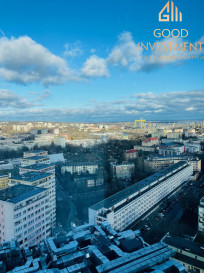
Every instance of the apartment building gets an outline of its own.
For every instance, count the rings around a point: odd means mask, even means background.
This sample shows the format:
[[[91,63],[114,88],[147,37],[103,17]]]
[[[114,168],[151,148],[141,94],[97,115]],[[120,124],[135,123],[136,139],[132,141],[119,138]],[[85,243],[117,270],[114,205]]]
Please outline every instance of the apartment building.
[[[181,263],[187,272],[190,273],[194,272],[199,273],[204,273],[204,249],[203,245],[197,243],[183,238],[167,234],[167,235],[162,241],[170,247],[172,248],[172,250],[176,251],[176,255],[172,258],[175,260]]]
[[[151,137],[149,138],[148,138],[142,141],[142,146],[152,146],[160,144],[159,143],[159,141],[157,137]]]
[[[56,223],[56,189],[55,174],[53,173],[48,173],[36,172],[32,171],[32,172],[25,173],[18,176],[11,177],[9,180],[9,186],[20,184],[32,186],[45,188],[48,189],[49,195],[49,196],[50,218],[52,227],[54,227]]]
[[[89,172],[89,174],[95,174],[99,169],[99,163],[97,162],[67,162],[66,161],[65,166],[62,166],[61,171],[63,173],[68,172],[72,174],[76,173],[79,174]]]
[[[33,151],[28,151],[24,152],[23,157],[26,158],[37,156],[47,156],[48,154],[48,152],[43,150],[31,150]]]
[[[133,149],[129,150],[126,150],[124,156],[126,161],[133,159],[136,159],[138,157],[138,153],[137,150]]]
[[[55,173],[55,164],[51,163],[53,164],[39,164],[29,165],[24,167],[20,167],[19,169],[19,173],[22,174],[29,172],[34,172],[39,173],[37,172],[50,173]]]
[[[193,173],[193,166],[186,162],[181,161],[141,181],[113,195],[94,205],[89,208],[89,222],[95,224],[101,225],[102,221],[108,221],[113,228],[117,230],[123,230],[146,213],[152,210],[155,206],[169,195],[179,188],[184,182],[189,181]]]
[[[8,187],[9,177],[8,175],[0,175],[0,190]]]
[[[115,162],[111,162],[110,164],[112,177],[117,177],[119,179],[127,179],[131,178],[131,176],[133,172],[135,167],[134,163],[126,162],[124,162],[120,164]]]
[[[177,155],[173,156],[159,156],[149,157],[144,160],[145,165],[152,169],[154,171],[159,171],[176,163],[180,161],[185,161],[185,160],[189,162],[193,165],[193,171],[196,172],[201,172],[201,161],[199,158],[195,157],[188,156],[182,155],[175,156]]]
[[[204,234],[204,196],[200,201],[200,203],[198,207],[198,230],[202,233]]]
[[[50,236],[51,232],[50,210],[49,203],[49,191],[48,189],[26,185],[19,184],[2,190],[0,192],[0,244],[11,239],[16,238],[21,247],[25,247],[40,243],[44,239]]]

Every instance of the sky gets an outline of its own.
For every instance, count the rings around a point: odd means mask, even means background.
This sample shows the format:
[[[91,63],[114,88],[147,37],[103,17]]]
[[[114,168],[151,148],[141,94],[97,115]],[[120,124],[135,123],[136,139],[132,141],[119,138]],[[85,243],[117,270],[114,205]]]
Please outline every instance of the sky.
[[[204,0],[174,0],[174,3],[182,13],[182,22],[159,22],[158,15],[168,0],[145,1],[133,0],[31,0],[2,0],[0,11],[0,120],[33,121],[94,122],[132,121],[136,119],[157,120],[181,120],[204,119],[204,58],[204,49],[195,53],[190,52],[150,51],[138,51],[137,43],[171,42],[176,43],[192,42],[204,42]],[[188,29],[188,37],[154,37],[153,33],[155,29]],[[160,59],[162,56],[173,56],[191,57],[196,54],[200,59],[181,60],[177,59]],[[152,57],[156,55],[160,58],[154,61],[144,59],[145,55]]]

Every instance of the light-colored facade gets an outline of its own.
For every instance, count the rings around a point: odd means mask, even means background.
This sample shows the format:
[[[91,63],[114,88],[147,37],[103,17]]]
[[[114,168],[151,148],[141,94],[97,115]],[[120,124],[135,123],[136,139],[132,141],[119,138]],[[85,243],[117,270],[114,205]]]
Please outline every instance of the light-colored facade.
[[[201,149],[201,145],[200,144],[190,143],[185,143],[185,151],[191,153],[196,153],[200,151]]]
[[[23,158],[21,164],[22,168],[23,167],[36,164],[48,164],[50,163],[49,158],[49,156],[33,156],[31,157]]]
[[[167,234],[162,240],[165,243],[175,251],[176,251],[176,255],[175,256],[171,258],[177,261],[183,265],[187,273],[204,273],[204,250],[203,245],[197,243],[183,238]]]
[[[26,158],[37,156],[47,156],[48,154],[48,152],[43,150],[35,150],[31,151],[28,151],[24,152],[23,157]]]
[[[38,172],[47,173],[55,173],[55,164],[34,164],[36,165],[31,165],[24,167],[20,167],[19,169],[19,173],[22,174],[29,172],[33,172],[38,173]]]
[[[63,148],[67,147],[66,146],[66,141],[64,137],[55,137],[54,140],[54,144]]]
[[[51,234],[50,209],[49,204],[49,190],[41,188],[24,185],[17,185],[0,191],[0,245],[5,241],[9,241],[15,237],[22,247],[29,246],[40,243],[44,239],[50,236]]]
[[[160,156],[156,157],[156,156],[154,157],[149,157],[144,160],[145,165],[146,165],[154,171],[159,171],[176,163],[180,161],[189,161],[193,166],[193,171],[196,172],[201,172],[201,161],[199,158],[184,156]]]
[[[202,233],[204,234],[204,196],[200,201],[200,203],[198,209],[198,230]]]
[[[19,184],[28,185],[32,186],[45,188],[49,190],[49,199],[50,215],[51,223],[52,227],[54,227],[56,223],[56,187],[55,174],[53,173],[30,172],[29,172],[15,177],[11,177],[9,180],[9,186],[11,186]]]
[[[135,168],[135,167],[134,163],[126,162],[121,163],[123,164],[114,163],[116,162],[111,162],[110,164],[112,177],[117,177],[119,179],[127,179],[131,178],[131,176]]]
[[[158,173],[156,173],[149,177],[125,189],[120,192],[113,195],[94,205],[89,208],[89,222],[95,224],[101,225],[102,221],[108,221],[112,227],[118,230],[123,230],[153,208],[156,205],[179,187],[187,181],[189,181],[193,173],[193,167],[192,165],[182,161]]]
[[[95,162],[76,162],[71,163],[65,163],[65,166],[62,166],[61,171],[63,173],[68,172],[72,174],[76,173],[79,174],[87,172],[89,172],[89,174],[94,174],[98,171],[99,167],[99,163]]]
[[[133,149],[129,150],[126,150],[125,155],[124,153],[125,159],[126,160],[136,159],[138,157],[138,153],[137,150]]]
[[[159,141],[157,137],[151,137],[149,138],[148,138],[142,141],[142,146],[152,146],[160,144],[159,143]]]
[[[8,175],[0,175],[0,190],[8,187],[9,178]]]

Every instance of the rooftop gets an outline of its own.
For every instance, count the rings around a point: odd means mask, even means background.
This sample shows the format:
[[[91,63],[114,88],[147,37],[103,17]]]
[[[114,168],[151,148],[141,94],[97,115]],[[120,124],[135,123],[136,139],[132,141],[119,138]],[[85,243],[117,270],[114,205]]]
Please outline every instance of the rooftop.
[[[20,273],[31,272],[48,272],[52,273],[79,272],[96,272],[100,273],[115,272],[148,272],[153,271],[153,267],[157,265],[165,267],[168,272],[179,272],[179,269],[185,270],[178,262],[166,263],[176,252],[162,242],[152,245],[146,246],[143,240],[140,236],[140,232],[130,230],[118,233],[113,230],[106,221],[101,227],[89,224],[77,227],[68,233],[62,231],[54,237],[46,238],[41,244],[26,248],[21,250],[17,242],[13,240],[10,242],[4,242],[2,248],[0,245],[0,266],[2,261],[7,273],[16,272]]]
[[[196,255],[199,256],[204,257],[204,249],[203,245],[201,245],[193,241],[188,240],[183,238],[171,235],[167,235],[163,241],[167,244],[171,246],[185,251]]]
[[[42,150],[35,150],[31,151],[23,152],[25,153],[33,153],[38,154],[39,153],[46,152],[48,151]]]
[[[31,186],[27,185],[26,185],[21,184],[10,187],[6,188],[7,189],[0,190],[0,199],[1,201],[5,201],[16,204],[30,197],[40,193],[44,191],[46,191],[46,189],[38,187]]]
[[[41,172],[36,173],[31,171],[31,172],[26,173],[21,175],[11,177],[12,180],[25,181],[30,182],[34,182],[49,176],[53,174],[51,173],[39,173]]]
[[[47,156],[35,156],[23,158],[23,160],[35,160],[46,159],[44,158],[48,159],[50,158],[46,155]]]
[[[35,164],[23,167],[19,167],[22,169],[29,170],[42,170],[53,166],[54,168],[55,164],[53,163],[51,164]]]
[[[152,183],[160,179],[165,178],[165,176],[170,175],[174,171],[175,171],[179,168],[184,168],[189,165],[185,162],[185,161],[181,161],[177,163],[146,178],[136,183],[117,193],[111,196],[92,206],[90,208],[94,210],[98,210],[104,207],[108,209],[112,207],[118,203],[119,202],[127,198],[131,195],[139,191],[148,186]]]

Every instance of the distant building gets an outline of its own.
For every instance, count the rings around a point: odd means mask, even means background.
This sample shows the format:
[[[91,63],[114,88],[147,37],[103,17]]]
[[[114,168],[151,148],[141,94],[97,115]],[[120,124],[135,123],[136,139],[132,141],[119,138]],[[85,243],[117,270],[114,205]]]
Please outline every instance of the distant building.
[[[198,230],[202,233],[204,234],[204,196],[200,201],[200,203],[198,207]]]
[[[63,148],[67,147],[66,146],[65,138],[63,137],[55,137],[54,140],[54,144]]]
[[[185,143],[185,151],[191,153],[196,153],[200,151],[201,149],[201,145],[200,144],[190,143]]]
[[[179,188],[183,184],[187,181],[189,181],[193,173],[193,166],[185,162],[181,161],[168,168],[156,173],[149,177],[141,181],[136,183],[129,187],[109,197],[94,205],[89,208],[89,223],[101,225],[101,222],[108,221],[113,228],[117,230],[123,230],[146,213],[150,211],[155,206],[169,195]]]
[[[148,138],[142,141],[142,146],[152,146],[160,144],[159,143],[159,141],[157,137],[151,137],[149,138]]]
[[[8,175],[0,175],[0,190],[8,187],[9,177]]]
[[[165,143],[167,144],[160,145],[159,148],[159,155],[163,156],[167,156],[180,155],[185,152],[185,148],[183,144],[179,143]]]
[[[145,165],[152,169],[154,171],[160,171],[160,170],[170,166],[180,161],[189,161],[193,166],[193,171],[196,172],[201,172],[201,161],[200,159],[196,157],[193,157],[182,155],[175,156],[177,155],[173,156],[157,156],[147,157],[144,161]]]
[[[47,156],[48,154],[48,152],[43,150],[34,150],[30,151],[27,151],[23,153],[23,157],[26,158],[37,156]]]
[[[119,179],[127,179],[131,178],[131,176],[135,168],[135,167],[134,163],[126,162],[124,162],[120,164],[115,162],[111,162],[110,164],[112,177],[117,177]]]
[[[30,246],[42,242],[42,240],[50,236],[51,232],[50,210],[49,203],[49,190],[44,188],[36,187],[25,185],[20,184],[15,186],[4,189],[0,191],[0,244],[11,239],[16,238],[20,246]]]
[[[82,175],[78,175],[74,177],[74,182],[77,183],[81,183],[83,184],[88,188],[100,186],[104,184],[104,180],[103,176],[102,176],[95,174],[91,174],[87,175],[86,174]]]
[[[62,173],[68,172],[72,174],[76,173],[79,174],[88,172],[90,174],[96,174],[99,169],[99,163],[97,162],[67,162],[64,164],[66,165],[61,168]]]
[[[135,145],[134,148],[135,149],[139,151],[149,152],[154,153],[156,149],[155,146],[147,146]]]
[[[124,156],[125,154],[125,160],[127,161],[132,159],[136,159],[138,157],[138,153],[137,150],[133,149],[129,150],[126,150]]]
[[[169,259],[174,256],[176,251],[173,250],[163,242],[159,242],[153,245],[147,245],[141,236],[139,231],[128,230],[123,232],[117,232],[111,228],[109,224],[106,222],[99,227],[95,225],[88,224],[74,228],[70,233],[63,232],[59,233],[54,237],[47,238],[44,242],[33,247],[27,248],[21,250],[16,241],[6,242],[0,248],[0,265],[1,273],[11,272],[12,273],[16,272],[21,273],[31,272],[48,273],[62,273],[95,272],[99,273],[118,272],[130,273],[143,272],[165,272],[184,273],[184,268],[179,262]]]
[[[201,245],[195,242],[182,238],[171,235],[167,235],[163,240],[164,244],[165,243],[174,250],[176,251],[176,255],[172,258],[174,259],[182,264],[187,272],[191,273],[194,272],[199,273],[203,273],[204,271],[204,249],[203,245]]]

